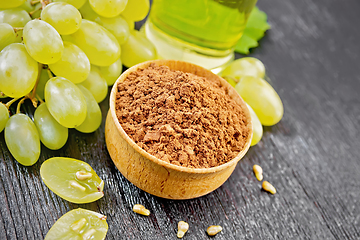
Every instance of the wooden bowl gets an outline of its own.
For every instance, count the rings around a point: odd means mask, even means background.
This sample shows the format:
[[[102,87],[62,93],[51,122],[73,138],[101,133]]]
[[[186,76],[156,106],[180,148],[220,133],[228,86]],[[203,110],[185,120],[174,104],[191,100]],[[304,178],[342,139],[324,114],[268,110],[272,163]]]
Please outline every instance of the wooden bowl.
[[[250,146],[252,134],[252,126],[250,113],[244,102],[231,85],[227,83],[224,79],[201,67],[190,63],[172,60],[156,60],[142,63],[134,66],[125,71],[114,84],[110,96],[110,108],[107,116],[105,128],[105,137],[108,151],[114,163],[119,170],[128,180],[141,189],[156,196],[169,199],[189,199],[201,196],[211,192],[221,186],[229,177],[235,168],[237,163],[245,154]],[[139,69],[147,68],[152,63],[159,65],[165,65],[174,70],[178,70],[195,74],[206,78],[211,81],[218,80],[228,89],[229,96],[237,102],[243,110],[248,120],[248,124],[250,131],[244,147],[235,158],[224,164],[215,167],[207,168],[191,168],[174,165],[161,160],[142,149],[128,136],[121,126],[117,118],[115,111],[115,104],[117,88],[118,83],[124,81],[130,73]]]

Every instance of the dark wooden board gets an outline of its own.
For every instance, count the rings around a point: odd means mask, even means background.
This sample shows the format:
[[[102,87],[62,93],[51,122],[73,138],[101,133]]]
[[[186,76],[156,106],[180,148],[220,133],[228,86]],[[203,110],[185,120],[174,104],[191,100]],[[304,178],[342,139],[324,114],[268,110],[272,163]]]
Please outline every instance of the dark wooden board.
[[[42,146],[42,153],[38,163],[31,167],[20,166],[11,156],[4,141],[4,133],[0,135],[0,239],[43,239],[54,222],[69,210],[80,207],[100,212],[108,217],[109,230],[106,239],[176,239],[177,221],[184,220],[190,224],[190,228],[184,239],[209,239],[205,231],[208,225],[219,224],[224,230],[213,239],[360,239],[360,101],[360,30],[360,2],[356,0],[305,0],[293,1],[275,0],[269,1],[259,0],[258,6],[267,13],[272,28],[260,42],[260,47],[250,53],[265,63],[269,80],[282,99],[285,107],[285,115],[281,122],[273,127],[265,127],[262,141],[250,150],[237,166],[229,180],[217,190],[203,197],[185,201],[172,201],[155,197],[140,190],[125,179],[115,167],[107,152],[104,137],[104,121],[98,130],[91,134],[82,134],[72,129],[67,144],[60,151],[51,151]],[[105,182],[105,196],[95,203],[78,205],[63,200],[50,191],[40,179],[39,170],[42,162],[53,156],[67,156],[87,161]],[[253,164],[259,164],[264,169],[264,177],[277,188],[278,194],[271,195],[261,189],[261,183],[256,180],[252,171]],[[153,213],[148,217],[138,216],[130,210],[136,202],[145,205]],[[104,118],[108,109],[108,98],[100,104]]]

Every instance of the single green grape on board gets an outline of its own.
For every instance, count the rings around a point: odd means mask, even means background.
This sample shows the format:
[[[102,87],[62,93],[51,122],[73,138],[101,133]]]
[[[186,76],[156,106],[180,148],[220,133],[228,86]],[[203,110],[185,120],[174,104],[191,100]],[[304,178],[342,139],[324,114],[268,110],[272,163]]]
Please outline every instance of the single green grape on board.
[[[283,105],[281,100],[279,96],[269,83],[262,79],[257,77],[249,76],[245,76],[240,79],[239,83],[235,86],[235,90],[237,91],[247,104],[251,106],[254,111],[259,119],[262,125],[266,126],[270,126],[274,125],[280,121],[283,115],[284,111]]]
[[[70,211],[65,214],[60,218],[56,221],[47,234],[44,240],[63,240],[67,239],[72,240],[101,240],[105,239],[108,229],[108,225],[106,221],[106,216],[89,210],[79,208]]]
[[[241,77],[246,76],[252,76],[260,78],[264,78],[265,74],[265,68],[263,63],[259,60],[255,58],[251,57],[245,57],[236,60],[232,62],[221,72],[221,76],[226,77],[231,77],[237,80],[238,81]]]
[[[253,146],[257,144],[261,139],[263,134],[263,128],[261,123],[253,109],[247,104],[246,104],[249,110],[251,117],[252,121],[253,133],[251,144],[251,146]]]
[[[41,177],[47,187],[60,197],[70,202],[80,204],[93,202],[103,197],[104,193],[103,194],[104,183],[98,176],[88,163],[71,158],[59,157],[54,157],[47,160],[41,165],[40,172]]]

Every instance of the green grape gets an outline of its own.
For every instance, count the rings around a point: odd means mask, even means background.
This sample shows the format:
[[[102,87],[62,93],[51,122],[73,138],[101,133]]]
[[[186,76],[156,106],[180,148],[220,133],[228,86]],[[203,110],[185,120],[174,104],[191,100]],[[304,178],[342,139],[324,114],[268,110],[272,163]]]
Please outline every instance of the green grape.
[[[247,104],[246,104],[249,110],[251,117],[252,121],[253,133],[251,144],[251,146],[253,146],[257,144],[261,139],[263,134],[263,128],[260,121],[257,116],[253,109]]]
[[[77,84],[85,80],[89,74],[90,70],[90,64],[89,60],[86,55],[79,47],[72,43],[64,41],[64,50],[61,59],[55,63],[49,65],[49,67],[54,74],[58,76],[61,76]]]
[[[106,80],[108,86],[110,86],[114,84],[117,79],[118,79],[122,72],[122,64],[121,59],[118,59],[116,62],[109,66],[105,67],[100,67],[100,73],[102,77]]]
[[[84,19],[88,20],[95,21],[95,19],[99,17],[99,16],[91,7],[88,1],[86,1],[84,5],[79,9],[79,11]]]
[[[49,78],[48,70],[46,69],[42,69],[41,71],[39,80],[37,86],[36,91],[36,95],[42,99],[44,99],[44,89],[46,84],[50,77]]]
[[[264,80],[260,78],[250,76],[246,76],[241,78],[240,82],[235,86],[236,90],[244,100],[245,102],[249,104],[254,111],[258,117],[262,125],[266,126],[270,126],[274,125],[280,121],[283,115],[284,110],[283,105],[280,98],[276,92],[269,83]]]
[[[99,106],[91,92],[83,86],[82,85],[78,85],[79,88],[82,92],[83,93],[87,103],[87,116],[85,120],[80,126],[76,127],[76,131],[77,130],[84,133],[88,133],[93,132],[99,128],[101,124],[102,119],[102,115],[101,110]]]
[[[128,0],[89,0],[90,5],[96,13],[100,15],[101,16],[109,18],[117,16],[124,10],[127,4]]]
[[[46,103],[42,103],[41,105],[36,108],[34,115],[34,122],[38,130],[41,142],[48,148],[52,150],[57,150],[64,146],[68,138],[68,129],[59,124],[51,115],[47,108]]]
[[[57,62],[61,57],[64,48],[62,39],[59,34],[51,25],[44,21],[36,19],[28,22],[25,26],[23,30],[23,40],[29,55],[37,61],[44,64],[49,64]]]
[[[71,34],[75,32],[80,28],[82,17],[79,11],[72,5],[67,3],[61,2],[51,3],[44,8],[41,13],[41,19],[51,25],[56,29],[59,34],[63,35],[67,35]]]
[[[235,87],[237,83],[234,78],[227,76],[222,77],[233,87]]]
[[[27,12],[29,13],[30,12],[34,11],[35,7],[36,6],[30,3],[34,0],[25,0],[25,2],[20,6],[18,7],[22,9],[23,9]]]
[[[12,43],[3,49],[0,53],[0,88],[2,92],[6,95],[10,97],[17,98],[24,96],[30,92],[33,88],[36,82],[38,73],[38,63],[30,57],[25,48],[23,44],[17,43]]]
[[[31,18],[28,13],[24,10],[20,8],[16,8],[12,9],[8,9],[0,11],[0,23],[7,23],[11,25],[12,27],[17,28],[21,28],[25,26],[27,22],[28,22],[32,19]],[[16,38],[15,42],[19,42],[18,43],[22,42],[23,31],[17,31],[16,34]]]
[[[79,208],[70,211],[57,220],[46,235],[45,240],[62,240],[66,239],[71,240],[87,239],[96,240],[101,240],[105,239],[108,229],[108,225],[106,222],[106,216],[89,210]]]
[[[144,36],[144,34],[138,31],[134,30],[130,34],[129,38],[127,42],[120,47],[122,47],[122,51],[121,58],[122,62],[126,67],[130,67],[137,64],[145,61],[152,60],[156,59],[156,50],[152,43]]]
[[[17,7],[21,5],[26,1],[24,0],[0,0],[0,8],[2,9],[13,8]]]
[[[100,69],[97,67],[92,65],[91,68],[90,73],[87,79],[81,83],[81,85],[88,89],[91,92],[95,99],[98,103],[104,100],[107,95],[108,88],[106,80],[101,76]]]
[[[108,66],[115,62],[120,56],[120,46],[118,42],[114,36],[107,30],[105,28],[94,22],[86,20],[82,20],[81,28],[76,32],[70,35],[64,37],[64,41],[69,41],[75,44],[83,50],[89,59],[91,64],[102,66]]]
[[[134,30],[135,30],[135,22],[132,20],[125,18],[127,17],[122,16],[123,18],[127,23],[129,27],[130,32]]]
[[[87,1],[88,0],[52,0],[52,2],[65,2],[72,5],[76,8],[78,9],[82,7]]]
[[[75,84],[68,80],[64,78],[60,77],[55,77],[50,79],[49,79],[45,86],[45,100],[47,104],[48,109],[51,114],[59,123],[65,127],[70,128],[74,128],[78,126],[85,120],[86,116],[87,107],[85,98],[79,88]]]
[[[36,19],[40,18],[42,8],[42,4],[40,3],[38,3],[34,5],[34,9],[33,11],[29,13],[31,15],[32,19]]]
[[[13,27],[7,23],[0,23],[0,51],[5,47],[10,44],[15,42],[16,38],[16,36]]]
[[[7,122],[9,118],[9,112],[7,108],[4,104],[0,102],[0,132],[4,129]]]
[[[7,98],[9,96],[6,96],[0,89],[0,98]]]
[[[104,195],[103,191],[104,183],[98,176],[91,166],[85,162],[71,158],[59,157],[54,157],[47,160],[41,165],[40,172],[41,177],[47,187],[52,190],[55,194],[68,201],[79,204],[93,202],[99,199]]]
[[[125,19],[120,16],[116,16],[118,17],[110,18],[98,17],[95,19],[95,23],[96,22],[105,28],[109,31],[115,36],[119,43],[120,44],[122,44],[126,42],[129,36],[130,32],[129,27]]]
[[[24,9],[19,8],[15,8],[13,9],[8,9],[0,11],[0,23],[7,23],[14,27],[20,28],[25,26],[27,23],[27,22],[31,21],[31,17],[29,15]]]
[[[130,20],[135,21],[140,21],[144,19],[147,15],[149,11],[150,7],[150,1],[148,0],[128,0],[128,2],[124,10],[124,11],[120,14]]]
[[[265,75],[265,68],[262,62],[259,60],[255,58],[249,57],[245,57],[236,60],[232,62],[221,72],[221,76],[229,76],[234,78],[238,80],[242,77],[245,76],[252,76],[260,78],[263,78]]]
[[[5,141],[8,148],[11,153],[16,160],[21,164],[25,166],[30,166],[36,163],[40,155],[40,140],[38,132],[35,125],[31,119],[26,115],[21,113],[17,113],[9,118],[6,124],[5,129]]]

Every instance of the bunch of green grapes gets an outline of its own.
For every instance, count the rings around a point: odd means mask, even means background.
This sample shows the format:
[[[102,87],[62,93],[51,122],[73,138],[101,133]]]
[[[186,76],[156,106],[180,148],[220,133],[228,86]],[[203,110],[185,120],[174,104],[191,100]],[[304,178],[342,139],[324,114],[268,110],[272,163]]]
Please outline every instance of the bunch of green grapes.
[[[40,143],[53,150],[62,148],[68,140],[68,128],[74,128],[81,132],[88,133],[93,132],[100,126],[102,118],[99,103],[104,100],[108,92],[108,86],[113,85],[122,72],[122,66],[130,67],[138,63],[156,58],[156,52],[154,47],[145,37],[143,33],[134,29],[134,22],[144,19],[148,13],[150,6],[149,0],[14,0],[10,1],[0,0],[0,132],[4,130],[5,140],[9,150],[15,159],[27,167],[37,162],[40,154]],[[21,113],[21,105],[25,99],[30,99],[36,108],[32,118],[25,114]],[[17,103],[16,113],[9,114],[10,105]]]
[[[247,104],[252,118],[253,128],[253,136],[251,146],[256,145],[261,140],[263,133],[262,125],[266,126],[270,126],[274,125],[280,121],[284,112],[282,101],[276,92],[268,82],[263,79],[265,76],[265,68],[262,62],[256,58],[248,57],[238,59],[229,64],[221,73],[221,76],[227,80],[235,89]]]

